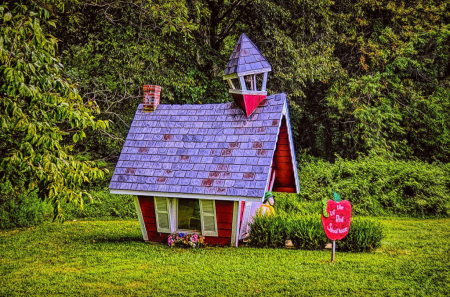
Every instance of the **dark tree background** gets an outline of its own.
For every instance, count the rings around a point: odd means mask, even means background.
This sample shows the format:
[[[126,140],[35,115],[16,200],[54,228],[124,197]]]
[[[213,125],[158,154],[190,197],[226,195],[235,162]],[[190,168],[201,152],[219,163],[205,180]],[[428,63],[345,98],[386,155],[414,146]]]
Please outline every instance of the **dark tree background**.
[[[286,92],[289,96],[297,152],[333,161],[337,154],[343,157],[353,159],[360,155],[376,154],[403,159],[418,159],[426,161],[449,162],[449,76],[450,72],[449,1],[253,1],[86,1],[66,3],[64,10],[52,9],[58,27],[49,31],[58,38],[58,54],[65,67],[65,75],[76,83],[85,101],[94,99],[101,107],[101,118],[110,120],[113,124],[111,130],[89,135],[88,140],[80,150],[88,152],[95,158],[116,158],[137,105],[141,100],[142,84],[158,84],[163,87],[162,96],[163,103],[194,103],[223,102],[231,99],[221,75],[236,40],[242,31],[248,34],[272,65],[268,87],[270,93]]]
[[[30,178],[13,170],[11,158],[22,164],[31,161],[23,157],[31,150],[22,140],[28,143],[24,121],[32,124],[35,113],[28,111],[21,115],[10,107],[19,104],[24,111],[33,97],[48,100],[55,96],[70,106],[64,116],[44,104],[41,108],[48,111],[47,123],[59,134],[51,139],[60,145],[64,154],[71,152],[77,161],[105,160],[113,165],[119,154],[137,106],[142,100],[142,87],[145,83],[162,85],[162,103],[206,103],[231,101],[231,97],[221,75],[238,37],[243,31],[252,39],[272,66],[268,84],[269,93],[284,92],[288,94],[297,157],[301,160],[320,159],[333,162],[337,156],[355,161],[359,156],[379,156],[390,159],[449,163],[450,154],[450,1],[344,0],[265,1],[235,0],[98,0],[20,0],[0,5],[1,24],[0,55],[3,64],[0,68],[2,142],[0,179],[17,180],[21,187],[29,183]],[[73,184],[60,183],[75,193],[78,185],[86,182],[81,166],[73,163],[73,167],[55,157],[55,168],[41,168],[41,163],[36,163],[36,169],[44,171],[41,181],[58,169],[62,174],[54,177],[55,181],[72,172],[76,177]],[[85,119],[95,116],[101,125],[69,116],[74,111]],[[38,161],[50,147],[38,152]],[[33,56],[30,45],[40,54]],[[45,136],[45,128],[35,132]],[[38,72],[34,71],[34,63],[40,67]],[[34,92],[27,94],[25,86]]]

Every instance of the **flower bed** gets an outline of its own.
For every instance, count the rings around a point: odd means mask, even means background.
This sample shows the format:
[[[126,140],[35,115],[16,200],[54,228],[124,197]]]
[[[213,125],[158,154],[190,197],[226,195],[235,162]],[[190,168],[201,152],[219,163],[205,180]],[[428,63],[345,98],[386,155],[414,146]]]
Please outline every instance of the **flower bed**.
[[[179,233],[174,233],[170,235],[169,236],[167,242],[170,247],[180,247],[189,248],[187,247],[197,248],[206,246],[204,237],[200,235],[198,235],[195,230],[194,233],[190,234],[184,233],[183,232]]]

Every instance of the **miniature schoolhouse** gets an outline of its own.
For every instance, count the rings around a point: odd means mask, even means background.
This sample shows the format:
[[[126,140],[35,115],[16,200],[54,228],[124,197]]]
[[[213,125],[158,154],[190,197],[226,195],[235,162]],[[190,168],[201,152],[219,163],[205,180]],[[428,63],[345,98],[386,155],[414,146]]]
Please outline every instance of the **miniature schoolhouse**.
[[[137,212],[144,241],[165,241],[170,233],[195,231],[203,236],[208,244],[238,246],[242,218],[246,204],[261,203],[266,191],[299,193],[299,185],[296,160],[290,123],[287,97],[284,93],[267,96],[266,85],[271,66],[248,37],[243,33],[237,42],[226,68],[223,77],[229,84],[234,102],[219,104],[204,104],[182,105],[159,104],[159,87],[144,86],[144,104],[139,105],[114,172],[109,188],[111,193],[134,195]]]

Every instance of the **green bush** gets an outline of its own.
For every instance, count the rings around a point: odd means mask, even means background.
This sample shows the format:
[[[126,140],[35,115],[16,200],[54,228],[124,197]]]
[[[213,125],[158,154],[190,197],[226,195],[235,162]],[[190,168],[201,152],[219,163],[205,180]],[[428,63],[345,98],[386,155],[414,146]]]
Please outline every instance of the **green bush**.
[[[384,229],[382,224],[371,219],[367,218],[353,218],[350,227],[349,232],[345,238],[337,242],[338,249],[341,251],[368,252],[380,246],[381,245],[381,241],[384,237]]]
[[[88,219],[109,218],[137,218],[136,211],[134,203],[133,196],[129,195],[118,195],[109,193],[108,188],[100,191],[91,191],[92,201],[86,201],[82,210],[78,205],[68,204],[62,204],[65,219],[68,220],[80,218]]]
[[[250,226],[249,238],[251,245],[259,247],[284,247],[287,237],[289,224],[286,216],[274,215],[276,216],[265,216],[255,215]]]
[[[250,232],[249,237],[251,246],[264,247],[284,247],[286,239],[291,239],[293,244],[297,249],[310,250],[321,250],[329,240],[326,236],[322,226],[321,217],[318,215],[309,215],[305,216],[299,215],[293,215],[289,216],[285,215],[265,216],[256,215],[250,225]],[[341,251],[362,252],[369,252],[380,246],[381,241],[384,237],[384,232],[382,224],[370,218],[353,218],[350,227],[348,235],[342,240],[337,242],[338,249]]]
[[[289,223],[290,227],[289,229],[290,231],[288,235],[292,241],[295,247],[299,249],[314,250],[323,249],[327,241],[323,228],[320,216],[315,216],[298,216],[291,219]]]
[[[35,226],[46,221],[51,221],[53,214],[53,208],[51,204],[38,198],[35,192],[24,192],[18,196],[0,195],[0,229],[10,229],[14,228]]]
[[[0,195],[0,229],[10,229],[14,228],[35,226],[45,221],[51,221],[53,218],[53,206],[48,201],[43,201],[33,192],[25,192],[16,197],[12,196]],[[110,194],[107,189],[100,191],[92,191],[93,201],[86,200],[82,210],[79,205],[64,203],[61,204],[65,220],[82,219],[117,218],[124,219],[137,217],[134,203],[132,195],[118,195]]]
[[[290,193],[286,193],[276,192],[275,195],[275,200],[274,209],[277,214],[286,215],[298,214],[305,215],[315,214],[320,213],[322,206],[322,202],[320,201],[313,202],[305,199],[301,195]]]
[[[322,199],[330,199],[333,190],[338,192],[343,199],[349,200],[352,204],[352,212],[356,215],[370,215],[374,216],[389,215],[403,215],[415,217],[450,216],[450,164],[443,164],[439,163],[429,164],[418,161],[401,161],[376,157],[368,157],[350,161],[338,158],[334,164],[319,160],[299,163],[299,176],[302,187],[299,197],[299,203],[309,203],[309,210],[315,213],[320,213]],[[291,206],[296,209],[297,204]]]
[[[276,198],[274,206],[276,213],[283,213],[290,214],[295,213],[304,214],[305,210],[299,199],[299,196],[296,194],[287,193],[283,193],[279,192],[281,193],[276,193]]]

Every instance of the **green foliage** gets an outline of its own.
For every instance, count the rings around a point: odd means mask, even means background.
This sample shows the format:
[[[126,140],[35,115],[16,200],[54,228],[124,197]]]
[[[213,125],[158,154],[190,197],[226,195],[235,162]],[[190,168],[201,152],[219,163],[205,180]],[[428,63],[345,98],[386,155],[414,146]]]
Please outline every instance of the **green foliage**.
[[[328,240],[324,232],[320,216],[316,215],[312,215],[308,216],[296,216],[291,219],[290,222],[291,227],[289,236],[293,243],[296,248],[310,250],[318,250],[323,249],[325,245]]]
[[[449,78],[450,48],[449,1],[413,1],[408,2],[394,1],[373,1],[356,3],[343,1],[338,8],[345,17],[347,28],[343,30],[337,48],[342,65],[348,70],[347,74],[334,81],[329,90],[326,98],[330,116],[337,124],[329,131],[333,133],[333,142],[336,147],[340,147],[343,156],[354,157],[359,153],[369,153],[384,154],[406,159],[417,158],[428,161],[439,160],[446,162],[450,161],[450,97]]]
[[[282,216],[278,215],[270,216],[268,215],[266,216],[257,215],[253,217],[252,222],[250,226],[249,238],[252,246],[263,247],[269,247],[273,248],[280,247],[284,247],[287,238],[288,232],[287,216]]]
[[[373,157],[368,157],[350,161],[338,158],[334,164],[320,160],[300,163],[299,177],[302,188],[299,200],[303,203],[308,201],[312,203],[308,208],[319,214],[322,208],[321,200],[330,198],[333,190],[339,192],[342,198],[351,202],[352,206],[352,213],[356,215],[404,215],[416,217],[441,216],[450,216],[450,164],[429,164],[418,161],[403,161]]]
[[[341,240],[336,242],[339,251],[367,252],[369,252],[381,246],[381,241],[385,238],[385,234],[384,227],[381,223],[376,221],[372,219],[359,217],[354,217],[352,219],[349,231],[346,237]]]
[[[293,1],[173,1],[140,0],[136,1],[68,1],[47,4],[54,21],[48,28],[59,39],[58,54],[66,67],[63,73],[77,83],[78,88],[85,101],[96,100],[102,110],[99,118],[114,123],[109,131],[86,131],[87,141],[74,149],[91,153],[95,158],[104,157],[113,159],[117,157],[137,106],[141,101],[143,84],[160,84],[162,88],[162,103],[211,103],[231,100],[221,76],[239,33],[246,32],[273,66],[268,83],[269,93],[288,92],[295,147],[303,152],[332,161],[336,154],[353,160],[360,154],[378,154],[404,159],[416,158],[429,162],[435,161],[448,162],[450,158],[450,121],[449,64],[450,59],[449,0],[404,2],[399,0],[367,1],[339,1],[321,0]],[[10,23],[13,19],[12,14],[7,16]]]
[[[286,239],[290,239],[296,248],[306,250],[322,250],[329,241],[326,236],[323,227],[320,215],[301,215],[292,213],[288,215],[262,216],[255,216],[250,226],[249,238],[251,246],[264,247],[284,247]],[[367,218],[353,217],[351,223],[348,235],[343,240],[337,241],[338,251],[369,252],[379,247],[385,235],[383,225],[373,219]]]
[[[106,171],[89,161],[101,158],[115,162],[137,106],[142,101],[142,84],[158,84],[162,86],[162,103],[212,103],[232,100],[221,75],[239,33],[246,32],[273,66],[268,83],[269,93],[288,92],[294,142],[297,152],[332,161],[338,155],[354,161],[360,156],[377,155],[413,162],[388,161],[379,174],[369,161],[363,164],[347,163],[361,176],[339,170],[344,161],[338,159],[339,166],[323,162],[317,172],[306,170],[299,203],[285,203],[285,210],[292,206],[307,213],[320,208],[319,200],[330,196],[330,183],[345,188],[358,214],[408,214],[416,216],[448,215],[448,181],[443,174],[449,170],[445,165],[428,166],[414,161],[450,162],[450,23],[449,0],[404,2],[399,0],[367,1],[331,1],[327,0],[287,1],[173,1],[142,0],[60,1],[49,0],[39,1],[22,0],[0,5],[0,177],[2,192],[16,195],[25,189],[38,189],[39,198],[47,197],[55,203],[55,210],[60,212],[59,203],[69,201],[82,206],[87,195],[85,184],[103,178]],[[71,154],[89,155],[87,159],[73,158]],[[361,167],[367,165],[373,174]]]
[[[24,192],[18,196],[0,195],[0,229],[9,229],[34,226],[50,220],[53,215],[53,208],[49,202],[40,199],[35,192]]]
[[[106,188],[102,190],[95,190],[91,191],[92,198],[93,199],[84,204],[84,208],[82,209],[70,203],[63,203],[62,206],[65,218],[69,220],[76,219],[85,219],[89,220],[98,219],[109,219],[113,218],[120,219],[126,219],[137,218],[135,205],[134,204],[133,196],[129,195],[122,195],[110,194]]]
[[[94,180],[103,178],[105,171],[97,168],[94,163],[77,161],[70,154],[77,142],[83,140],[88,129],[107,129],[108,121],[95,121],[93,115],[99,110],[94,100],[84,103],[74,86],[64,79],[61,74],[62,67],[55,55],[56,38],[45,33],[49,26],[55,26],[48,11],[34,2],[24,2],[0,5],[0,86],[0,189],[2,194],[17,196],[25,189],[36,192],[41,199],[47,198],[55,205],[55,213],[61,214],[60,202],[67,201],[83,207],[83,199],[90,196],[86,191],[81,189],[82,184]]]
[[[197,103],[222,102],[228,100],[227,87],[219,77],[212,77],[210,72],[213,60],[217,59],[217,54],[208,52],[203,44],[195,43],[192,31],[198,29],[199,25],[193,22],[193,18],[197,18],[199,5],[193,3],[191,8],[185,1],[157,1],[139,0],[137,1],[102,1],[98,3],[86,2],[71,5],[72,14],[58,13],[58,18],[63,25],[53,33],[61,40],[59,51],[66,66],[65,74],[78,83],[79,92],[88,100],[95,99],[101,109],[100,119],[109,120],[113,125],[108,132],[93,132],[88,134],[88,141],[82,149],[89,152],[96,157],[118,156],[138,104],[142,102],[142,85],[147,84],[157,84],[162,86],[161,103]],[[105,15],[105,7],[109,11]],[[67,31],[75,33],[67,35]]]
[[[127,133],[137,104],[141,102],[143,84],[158,84],[162,86],[162,103],[211,103],[231,100],[221,76],[239,33],[246,32],[273,66],[268,83],[269,93],[288,92],[295,147],[303,152],[332,161],[336,154],[353,160],[360,155],[373,154],[391,156],[401,159],[448,162],[450,158],[450,121],[449,64],[450,59],[449,0],[404,2],[399,0],[367,1],[332,1],[328,0],[286,1],[173,1],[140,0],[136,1],[70,1],[57,2],[64,10],[49,6],[58,26],[50,28],[59,41],[58,53],[66,67],[64,73],[75,82],[85,101],[96,100],[102,110],[99,118],[114,123],[109,131],[85,132],[89,140],[76,147],[77,151],[89,152],[96,158],[116,158]]]
[[[307,214],[308,212],[309,211],[305,210],[305,205],[303,204],[299,201],[299,196],[296,194],[284,193],[278,192],[280,193],[275,193],[275,203],[274,205],[275,213],[280,214],[290,214],[294,213]]]

